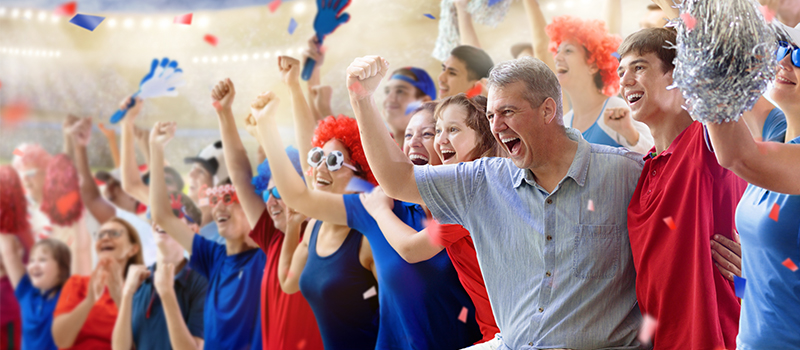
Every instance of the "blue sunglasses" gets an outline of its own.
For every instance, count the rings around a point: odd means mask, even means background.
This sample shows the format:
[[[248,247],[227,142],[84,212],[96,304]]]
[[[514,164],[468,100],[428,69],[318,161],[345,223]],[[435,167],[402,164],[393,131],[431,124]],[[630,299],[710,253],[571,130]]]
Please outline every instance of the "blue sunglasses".
[[[281,197],[276,186],[275,187],[269,188],[262,193],[262,197],[265,203],[268,200],[270,195],[274,196],[277,199],[281,199]]]
[[[800,49],[797,47],[787,42],[781,41],[780,40],[778,49],[776,51],[776,58],[778,62],[784,59],[786,56],[791,54],[791,58],[792,64],[796,67],[800,68]]]

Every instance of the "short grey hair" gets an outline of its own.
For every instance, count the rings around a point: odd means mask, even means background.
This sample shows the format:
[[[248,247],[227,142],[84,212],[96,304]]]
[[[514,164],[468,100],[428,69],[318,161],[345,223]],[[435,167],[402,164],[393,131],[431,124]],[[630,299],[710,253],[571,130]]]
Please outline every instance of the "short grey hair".
[[[545,63],[538,59],[529,57],[525,57],[503,62],[494,66],[490,72],[487,84],[487,89],[496,88],[501,89],[517,82],[524,82],[526,89],[526,93],[524,97],[530,104],[534,108],[540,106],[548,97],[553,99],[556,103],[556,116],[560,122],[563,116],[562,97],[560,84],[556,76],[553,72]]]

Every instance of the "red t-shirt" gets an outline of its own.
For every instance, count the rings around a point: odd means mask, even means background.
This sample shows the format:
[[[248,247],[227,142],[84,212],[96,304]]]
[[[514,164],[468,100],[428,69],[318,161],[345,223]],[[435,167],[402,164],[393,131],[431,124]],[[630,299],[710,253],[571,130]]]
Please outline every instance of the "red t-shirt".
[[[462,225],[440,225],[441,244],[445,247],[462,285],[467,292],[476,308],[476,318],[483,336],[479,344],[493,339],[496,333],[500,333],[493,314],[485,285],[478,262],[475,247],[469,232]]]
[[[75,340],[71,349],[111,349],[112,333],[118,313],[117,307],[106,288],[103,294],[99,300],[95,303],[90,311]],[[62,314],[69,313],[87,297],[90,277],[75,275],[68,279],[62,288],[61,294],[54,313],[54,318]]]
[[[738,328],[740,308],[732,283],[725,279],[713,264],[710,244],[713,234],[719,234],[731,239],[734,228],[734,212],[746,186],[745,182],[719,165],[707,142],[703,125],[695,121],[673,141],[667,150],[654,157],[645,156],[645,164],[627,212],[628,229],[636,272],[636,292],[641,312],[655,318],[658,323],[653,339],[654,349],[734,349]],[[676,228],[672,230],[664,219],[670,217]]]
[[[323,349],[323,345],[316,320],[313,312],[301,293],[287,294],[282,291],[278,277],[278,268],[284,233],[276,229],[267,210],[264,210],[256,226],[249,235],[265,253],[267,257],[261,287],[261,309],[263,349],[268,350],[297,349],[312,350]]]

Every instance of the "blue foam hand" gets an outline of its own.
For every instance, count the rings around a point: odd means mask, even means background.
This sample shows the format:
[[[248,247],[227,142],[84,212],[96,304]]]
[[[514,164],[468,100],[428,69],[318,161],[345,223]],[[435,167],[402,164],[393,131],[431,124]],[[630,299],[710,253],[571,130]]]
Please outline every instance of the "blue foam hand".
[[[146,98],[165,96],[177,96],[178,92],[174,88],[185,85],[185,81],[182,80],[183,71],[178,66],[178,62],[174,60],[171,61],[166,57],[160,60],[154,58],[151,64],[150,71],[146,74],[140,82],[139,90],[133,94],[131,100],[125,109],[117,110],[111,118],[110,121],[113,125],[123,118],[128,110],[135,105],[135,97]]]
[[[351,0],[317,0],[318,11],[313,24],[320,46],[325,37],[333,32],[339,26],[349,21],[351,15],[342,12],[349,6]],[[316,62],[312,58],[307,58],[305,62],[301,76],[303,80],[309,80],[313,72]]]

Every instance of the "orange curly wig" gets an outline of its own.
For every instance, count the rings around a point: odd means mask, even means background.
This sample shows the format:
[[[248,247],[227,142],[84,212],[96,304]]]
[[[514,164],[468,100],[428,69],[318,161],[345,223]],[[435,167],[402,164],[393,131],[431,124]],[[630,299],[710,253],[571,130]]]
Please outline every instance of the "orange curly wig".
[[[335,139],[343,143],[348,150],[351,159],[357,168],[361,169],[366,180],[377,186],[378,184],[372,173],[368,163],[361,143],[359,131],[356,120],[343,115],[336,116],[329,116],[320,121],[314,133],[312,144],[313,147],[322,147],[330,140]]]
[[[614,96],[619,90],[619,77],[617,73],[619,62],[612,54],[617,50],[622,41],[621,37],[609,33],[604,21],[598,20],[586,20],[571,16],[554,17],[552,21],[546,28],[546,32],[550,39],[549,49],[554,55],[563,41],[572,39],[581,43],[588,52],[587,64],[595,63],[599,69],[603,84],[601,92],[608,96]]]
[[[27,217],[27,203],[21,181],[17,172],[9,165],[0,166],[0,208],[0,233],[7,234],[12,234],[18,237],[26,250],[30,248],[34,242],[29,221]]]

